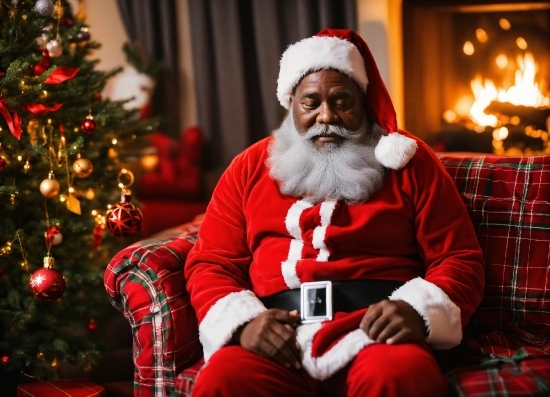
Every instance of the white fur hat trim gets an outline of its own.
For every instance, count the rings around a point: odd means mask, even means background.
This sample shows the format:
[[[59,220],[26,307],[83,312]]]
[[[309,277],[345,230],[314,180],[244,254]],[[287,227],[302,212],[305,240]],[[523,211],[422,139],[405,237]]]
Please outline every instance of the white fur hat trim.
[[[396,132],[381,137],[375,149],[375,157],[384,167],[396,170],[403,168],[410,160],[414,155],[417,149],[417,142],[413,139],[400,134]]]
[[[347,75],[360,85],[363,91],[367,90],[368,80],[364,63],[364,59],[356,46],[347,40],[335,37],[319,36],[314,36],[302,40],[288,47],[281,57],[277,91],[277,97],[280,103],[285,109],[289,109],[292,91],[304,75],[311,71],[327,69],[335,69]]]

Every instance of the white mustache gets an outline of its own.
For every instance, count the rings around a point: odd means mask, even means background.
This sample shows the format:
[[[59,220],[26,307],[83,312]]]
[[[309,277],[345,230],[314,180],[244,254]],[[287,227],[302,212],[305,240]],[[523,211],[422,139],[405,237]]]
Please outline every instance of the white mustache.
[[[301,136],[305,140],[309,140],[322,135],[337,135],[347,139],[355,138],[365,131],[366,126],[365,119],[364,119],[360,127],[355,131],[353,131],[341,126],[330,124],[322,124],[314,126],[307,130],[307,132]]]

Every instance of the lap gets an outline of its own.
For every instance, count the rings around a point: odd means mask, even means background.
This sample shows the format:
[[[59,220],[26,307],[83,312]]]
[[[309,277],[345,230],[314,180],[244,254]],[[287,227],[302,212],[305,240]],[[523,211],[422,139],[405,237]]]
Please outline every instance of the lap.
[[[429,348],[414,344],[389,345],[383,344],[374,344],[363,349],[351,363],[328,380],[322,382],[314,380],[303,370],[287,368],[238,346],[230,346],[220,349],[201,370],[193,390],[193,397],[217,396],[224,397],[250,395],[261,397],[281,396],[310,397],[318,396],[321,391],[341,397],[394,396],[434,396],[441,397],[446,395],[446,388],[443,376]],[[428,378],[429,382],[419,381]]]

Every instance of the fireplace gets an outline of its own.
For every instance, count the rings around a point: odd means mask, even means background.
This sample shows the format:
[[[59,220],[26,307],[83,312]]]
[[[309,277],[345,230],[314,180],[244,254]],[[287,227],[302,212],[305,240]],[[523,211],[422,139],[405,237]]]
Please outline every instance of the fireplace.
[[[405,125],[408,130],[430,143],[438,150],[486,152],[512,156],[550,154],[550,2],[519,2],[403,0],[404,96]]]

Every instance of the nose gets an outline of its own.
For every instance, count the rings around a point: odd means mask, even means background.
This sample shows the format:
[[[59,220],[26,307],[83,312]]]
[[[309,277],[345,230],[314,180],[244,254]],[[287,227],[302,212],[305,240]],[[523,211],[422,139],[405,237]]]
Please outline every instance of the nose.
[[[323,102],[319,107],[318,109],[319,111],[317,115],[316,122],[320,124],[333,124],[337,122],[339,118],[337,114],[327,102]]]

